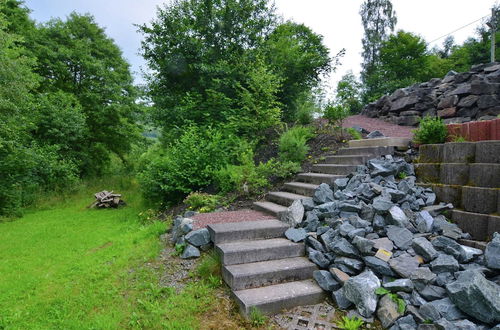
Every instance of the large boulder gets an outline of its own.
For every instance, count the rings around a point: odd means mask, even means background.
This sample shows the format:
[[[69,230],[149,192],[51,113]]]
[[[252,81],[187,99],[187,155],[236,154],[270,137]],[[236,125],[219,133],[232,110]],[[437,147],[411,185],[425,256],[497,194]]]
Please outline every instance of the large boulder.
[[[297,225],[301,224],[303,219],[305,210],[303,205],[301,201],[299,200],[294,200],[291,206],[285,211],[280,214],[280,217],[282,221],[289,224],[293,227],[297,226]]]
[[[319,185],[319,186],[314,192],[313,197],[313,201],[317,203],[318,204],[322,204],[334,201],[333,192],[328,184],[324,183],[323,183]]]
[[[487,246],[484,254],[486,263],[489,268],[500,270],[500,234],[498,233],[494,233],[493,240],[489,242]]]
[[[468,270],[461,273],[456,281],[449,284],[446,287],[449,297],[458,308],[470,316],[480,321],[493,325],[500,322],[500,286],[486,279],[482,273],[476,270]]]
[[[189,232],[185,237],[185,240],[192,245],[196,247],[199,247],[203,245],[209,244],[211,240],[210,238],[210,234],[207,228],[203,228],[193,231]]]
[[[344,291],[346,298],[354,304],[360,314],[364,317],[371,317],[376,310],[377,306],[377,295],[375,294],[375,290],[380,287],[380,281],[369,269],[359,275],[351,278],[344,284]]]

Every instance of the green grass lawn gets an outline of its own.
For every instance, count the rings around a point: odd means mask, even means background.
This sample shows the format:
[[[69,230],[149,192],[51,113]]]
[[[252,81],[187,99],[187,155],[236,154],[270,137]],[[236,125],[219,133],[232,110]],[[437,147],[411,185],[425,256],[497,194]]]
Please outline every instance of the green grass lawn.
[[[144,209],[136,186],[124,180],[110,188],[122,194],[128,206],[115,210],[90,210],[85,207],[92,202],[92,193],[111,187],[97,184],[87,186],[61,204],[61,198],[48,199],[19,219],[11,222],[0,222],[0,329],[98,329],[143,328],[191,329],[200,327],[200,315],[209,310],[213,300],[211,293],[214,289],[208,282],[193,280],[179,295],[169,288],[159,288],[158,281],[161,265],[151,267],[162,248],[158,236],[166,230],[166,223],[154,222],[144,225],[139,220],[138,214]]]

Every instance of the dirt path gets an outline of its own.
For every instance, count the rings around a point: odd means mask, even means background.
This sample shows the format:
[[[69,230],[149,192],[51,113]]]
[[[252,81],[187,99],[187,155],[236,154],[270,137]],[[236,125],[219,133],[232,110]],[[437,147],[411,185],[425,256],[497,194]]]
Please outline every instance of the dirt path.
[[[365,116],[359,115],[354,115],[347,118],[344,122],[343,126],[346,127],[359,126],[369,131],[379,130],[381,132],[386,136],[391,137],[399,137],[412,138],[413,136],[412,130],[414,129],[413,127],[401,126],[386,122],[382,120],[374,118],[370,118]]]

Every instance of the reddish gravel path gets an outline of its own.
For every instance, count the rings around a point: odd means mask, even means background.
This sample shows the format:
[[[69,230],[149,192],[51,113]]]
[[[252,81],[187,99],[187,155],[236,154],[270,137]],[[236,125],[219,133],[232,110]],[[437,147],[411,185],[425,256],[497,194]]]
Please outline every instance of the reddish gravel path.
[[[262,212],[250,210],[241,210],[237,211],[218,212],[208,213],[204,213],[198,214],[192,217],[194,221],[194,229],[198,229],[203,228],[210,224],[221,223],[239,222],[248,221],[268,220],[277,219],[274,217],[269,215]]]
[[[386,122],[382,120],[374,118],[370,118],[365,116],[359,115],[354,115],[349,117],[344,121],[343,126],[346,127],[351,127],[355,125],[364,128],[369,131],[379,130],[381,132],[386,136],[391,137],[399,137],[412,138],[414,134],[410,131],[415,128],[406,126],[401,126]]]

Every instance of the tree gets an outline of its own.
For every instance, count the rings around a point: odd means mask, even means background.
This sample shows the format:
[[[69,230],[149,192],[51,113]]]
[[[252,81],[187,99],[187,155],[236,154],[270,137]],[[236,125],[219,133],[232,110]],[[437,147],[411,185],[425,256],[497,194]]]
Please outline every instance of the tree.
[[[134,115],[138,108],[135,103],[136,94],[128,64],[123,58],[120,49],[97,24],[92,16],[73,13],[65,21],[54,19],[40,26],[32,41],[33,51],[39,61],[35,71],[44,79],[38,89],[39,93],[46,94],[62,92],[74,96],[74,101],[68,101],[81,111],[86,127],[81,132],[85,134],[79,147],[77,161],[83,174],[95,174],[100,173],[109,160],[110,152],[122,158],[130,149],[131,143],[139,137]]]
[[[322,76],[326,75],[332,70],[331,61],[328,48],[323,43],[323,37],[315,33],[309,28],[304,25],[291,22],[286,22],[278,26],[269,36],[264,46],[266,57],[269,64],[272,68],[282,78],[283,86],[279,94],[279,100],[283,103],[284,107],[283,116],[284,120],[289,122],[297,119],[297,105],[300,104],[300,98],[307,97],[302,94],[310,95],[312,89],[318,85]]]
[[[258,51],[264,40],[274,28],[276,24],[276,16],[273,7],[265,0],[208,0],[204,1],[176,0],[158,9],[156,19],[149,25],[140,25],[140,30],[144,35],[142,46],[142,52],[152,72],[148,77],[149,93],[155,106],[152,113],[153,118],[157,125],[162,128],[166,137],[177,138],[179,129],[191,124],[206,126],[220,126],[227,123],[239,135],[258,135],[261,130],[276,124],[281,112],[273,99],[280,86],[279,77],[266,67]],[[260,96],[271,102],[263,108],[257,109],[261,103]],[[244,124],[243,118],[250,120]]]
[[[357,79],[351,71],[350,71],[344,75],[338,83],[335,94],[335,104],[340,105],[347,109],[348,113],[354,114],[360,112],[362,108],[361,95],[361,85]]]
[[[380,49],[383,43],[394,29],[397,22],[396,14],[390,0],[365,0],[361,6],[360,13],[364,30],[364,36],[362,40],[363,50],[362,54],[363,58],[361,78],[364,85],[365,93],[364,97],[365,101],[373,98],[373,90],[378,88],[379,81],[371,77],[374,73],[379,62]]]

